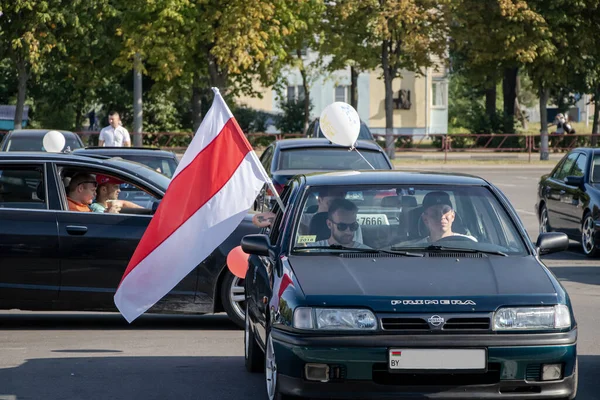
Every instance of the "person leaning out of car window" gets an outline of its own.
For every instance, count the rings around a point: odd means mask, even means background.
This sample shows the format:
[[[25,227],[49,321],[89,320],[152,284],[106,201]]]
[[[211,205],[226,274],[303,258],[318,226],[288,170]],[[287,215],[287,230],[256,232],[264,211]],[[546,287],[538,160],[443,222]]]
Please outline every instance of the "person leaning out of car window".
[[[97,196],[95,201],[90,205],[90,209],[95,212],[112,213],[119,213],[122,208],[142,208],[142,207],[132,202],[124,200],[118,200],[118,196],[120,192],[120,186],[123,182],[115,178],[109,176],[98,174],[96,177],[97,187],[96,192]]]
[[[358,208],[354,203],[346,199],[339,198],[332,201],[328,208],[328,217],[326,222],[331,232],[329,239],[320,240],[308,245],[308,247],[319,246],[324,246],[339,245],[351,248],[362,248],[369,249],[369,247],[360,242],[355,240],[355,233],[359,228],[359,224],[357,220],[357,216]]]
[[[438,191],[429,193],[424,197],[423,204],[423,213],[421,217],[429,232],[429,236],[417,240],[414,244],[429,243],[435,242],[443,238],[453,236],[463,236],[477,242],[476,238],[472,236],[453,232],[452,227],[456,214],[449,196],[446,192]]]
[[[97,181],[94,175],[84,173],[80,173],[72,177],[67,188],[67,196],[69,211],[91,212],[90,205],[96,196]]]

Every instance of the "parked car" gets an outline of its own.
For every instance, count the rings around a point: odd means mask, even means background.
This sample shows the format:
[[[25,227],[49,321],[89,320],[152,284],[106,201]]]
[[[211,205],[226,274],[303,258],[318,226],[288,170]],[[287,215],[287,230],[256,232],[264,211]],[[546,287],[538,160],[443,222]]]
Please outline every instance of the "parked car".
[[[297,174],[328,171],[371,169],[370,163],[375,169],[392,170],[393,165],[386,153],[376,143],[360,140],[356,144],[356,149],[364,156],[368,163],[355,151],[350,152],[347,148],[330,143],[328,139],[285,139],[274,142],[264,150],[260,158],[262,164],[272,180],[276,190],[280,193],[287,181]],[[256,208],[270,207],[273,201],[272,194],[266,187],[257,200]]]
[[[170,178],[173,176],[179,162],[177,156],[174,152],[148,147],[87,147],[73,151],[73,154],[81,155],[89,157],[105,158],[118,157],[143,164]]]
[[[17,151],[26,151],[45,152],[43,141],[44,135],[52,129],[17,129],[8,132],[3,138],[2,142],[0,144],[0,151],[12,152]],[[85,147],[80,137],[75,133],[69,131],[57,130],[65,136],[65,145],[62,151],[67,151]]]
[[[0,158],[0,266],[0,309],[87,311],[116,311],[113,296],[129,261],[165,192],[170,181],[167,177],[140,164],[119,159],[99,159],[68,154],[44,153],[1,153]],[[201,314],[226,311],[233,321],[243,326],[245,293],[238,280],[226,269],[226,256],[232,248],[239,245],[242,235],[259,231],[252,225],[250,214],[224,242],[165,297],[148,312]],[[124,189],[118,197],[134,200],[145,208],[134,214],[126,213],[117,214],[68,211],[65,186],[73,175],[78,172],[101,174],[122,180]]]
[[[285,211],[274,205],[276,216],[271,228],[242,238],[242,249],[250,255],[246,279],[245,367],[251,372],[264,371],[269,400],[298,396],[305,398],[425,398],[448,399],[467,398],[574,399],[577,389],[577,325],[567,291],[540,259],[541,254],[567,249],[568,239],[564,233],[541,233],[534,246],[517,214],[503,193],[485,180],[466,175],[378,171],[347,174],[342,172],[293,177],[282,194]],[[364,244],[319,243],[299,224],[311,201],[321,190],[333,188],[348,193],[338,204],[345,213],[333,214],[330,219],[340,232],[354,229],[352,219],[366,212],[384,214],[389,206],[413,203],[401,209],[397,220],[362,226]],[[454,234],[432,242],[422,224],[427,219],[428,229],[448,221]],[[394,190],[395,195],[377,196]]]
[[[315,118],[309,125],[305,133],[305,137],[310,138],[325,138],[325,136],[320,128],[319,122],[319,118]],[[361,120],[361,125],[359,133],[358,140],[376,141],[372,133],[366,124]]]
[[[535,206],[535,211],[538,217],[540,232],[565,232],[570,238],[580,242],[583,252],[591,258],[600,255],[599,245],[600,219],[600,149],[592,148],[576,148],[567,153],[557,164],[551,172],[542,176],[538,184],[537,199]]]

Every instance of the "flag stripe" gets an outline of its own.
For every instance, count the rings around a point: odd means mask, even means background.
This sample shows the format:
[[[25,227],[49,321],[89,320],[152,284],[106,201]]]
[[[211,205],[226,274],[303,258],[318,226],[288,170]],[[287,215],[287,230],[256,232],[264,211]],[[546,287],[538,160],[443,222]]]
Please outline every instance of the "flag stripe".
[[[191,142],[180,161],[173,176],[173,181],[181,171],[185,169],[197,156],[204,149],[218,136],[227,122],[234,117],[220,95],[216,95],[213,101],[213,104],[205,116]]]
[[[195,157],[193,161],[175,177],[169,186],[168,190],[129,263],[122,280],[130,273],[132,269],[153,251],[188,219],[210,200],[230,179],[248,153],[253,150],[241,131],[236,121],[232,117],[225,125],[217,137]],[[189,196],[190,188],[193,188],[194,196]]]
[[[233,175],[220,191],[186,221],[154,251],[141,261],[123,280],[115,296],[115,303],[124,317],[130,322],[148,309],[173,288],[233,232],[247,213],[264,184],[262,169],[252,156],[253,152],[247,155]]]

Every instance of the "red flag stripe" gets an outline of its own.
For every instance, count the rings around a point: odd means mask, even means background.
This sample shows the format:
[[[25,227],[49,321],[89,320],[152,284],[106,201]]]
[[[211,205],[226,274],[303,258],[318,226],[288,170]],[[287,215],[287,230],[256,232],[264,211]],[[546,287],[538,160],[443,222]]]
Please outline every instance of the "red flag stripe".
[[[246,139],[234,118],[230,118],[216,138],[196,156],[194,160],[180,172],[170,184],[168,190],[129,263],[121,281],[122,282],[132,269],[158,247],[219,191],[229,180],[244,159],[246,154],[253,149]],[[190,196],[190,187],[194,189],[194,195]]]

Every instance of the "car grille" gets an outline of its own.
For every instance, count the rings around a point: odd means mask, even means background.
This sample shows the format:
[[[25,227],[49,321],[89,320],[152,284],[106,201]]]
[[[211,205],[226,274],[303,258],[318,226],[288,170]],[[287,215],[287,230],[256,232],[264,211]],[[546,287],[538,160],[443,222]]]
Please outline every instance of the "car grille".
[[[421,373],[417,374],[413,373],[394,372],[390,372],[386,363],[374,363],[372,370],[373,382],[384,385],[413,386],[457,386],[476,385],[495,384],[500,382],[500,363],[488,363],[488,367],[487,372],[483,373]]]
[[[382,328],[387,331],[427,331],[431,330],[440,331],[450,331],[454,332],[461,331],[489,331],[490,327],[490,317],[474,316],[451,316],[444,314],[439,315],[445,318],[445,323],[438,326],[433,326],[428,323],[428,319],[432,315],[424,316],[388,316],[380,318]]]

